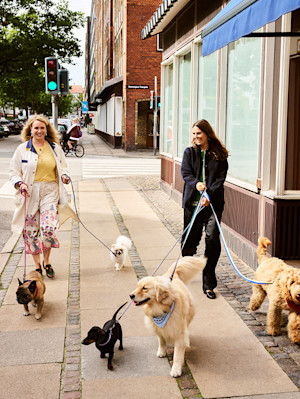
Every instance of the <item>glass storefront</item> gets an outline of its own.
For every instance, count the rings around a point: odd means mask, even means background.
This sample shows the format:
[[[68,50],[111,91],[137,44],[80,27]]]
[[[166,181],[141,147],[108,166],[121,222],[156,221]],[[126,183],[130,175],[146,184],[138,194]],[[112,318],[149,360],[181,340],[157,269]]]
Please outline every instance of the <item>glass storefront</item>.
[[[258,162],[258,141],[259,137],[260,93],[261,71],[261,38],[252,38],[246,39],[244,38],[228,45],[227,98],[226,121],[226,146],[230,154],[228,175],[238,179],[256,185]]]
[[[173,100],[173,64],[164,67],[164,105],[161,112],[164,112],[164,116],[163,121],[164,121],[163,132],[163,152],[172,153],[173,135],[173,110],[172,106]]]
[[[218,68],[217,63],[218,58],[217,56],[217,52],[215,52],[206,57],[199,57],[198,68],[198,85],[197,96],[198,100],[197,109],[197,120],[206,119],[210,123],[215,131],[216,125],[216,115],[217,93]]]
[[[185,55],[179,57],[178,84],[178,97],[177,108],[178,112],[177,117],[178,124],[177,125],[178,138],[177,143],[177,156],[181,158],[186,147],[190,145],[191,139],[191,54],[190,52]]]

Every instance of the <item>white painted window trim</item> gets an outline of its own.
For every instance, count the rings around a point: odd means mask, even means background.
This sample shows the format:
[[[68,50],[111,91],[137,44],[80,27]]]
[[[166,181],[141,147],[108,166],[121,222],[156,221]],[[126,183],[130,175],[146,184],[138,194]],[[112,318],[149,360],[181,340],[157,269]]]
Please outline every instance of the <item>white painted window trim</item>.
[[[227,79],[228,57],[228,53],[227,46],[222,48],[219,52],[218,63],[218,76],[219,82],[218,104],[219,102],[218,122],[217,129],[219,137],[224,144],[226,144],[225,140],[226,138],[226,120],[227,98]]]
[[[228,175],[227,174],[226,181],[235,185],[241,188],[243,188],[253,192],[258,193],[258,189],[257,189],[256,185],[249,183],[246,182],[232,177]]]
[[[202,36],[200,35],[194,39],[193,42],[195,44],[199,44],[197,45],[202,44]]]
[[[192,123],[196,122],[197,120],[198,106],[198,97],[199,79],[199,75],[198,71],[199,65],[199,59],[201,51],[200,50],[202,39],[200,43],[200,41],[196,42],[194,40],[193,45],[193,53],[192,62],[193,68],[192,89],[192,102],[191,113]]]
[[[178,102],[179,78],[179,66],[180,58],[183,57],[190,52],[191,54],[191,83],[190,81],[191,87],[191,98],[190,121],[190,128],[192,124],[193,93],[194,65],[194,49],[193,42],[189,42],[186,46],[176,52],[175,55],[174,69],[176,70],[173,76],[174,78],[177,77],[176,82],[177,82],[176,87],[176,93],[174,97],[174,102],[173,115],[177,115],[178,108]],[[178,149],[178,117],[176,116],[175,121],[176,119],[176,145],[173,149],[173,156],[177,157]],[[191,130],[190,135],[191,137]],[[174,145],[174,140],[173,143]],[[174,151],[175,148],[175,153]]]
[[[280,196],[284,194],[285,178],[286,154],[287,126],[288,96],[289,71],[290,57],[290,37],[281,37],[280,56],[279,94],[278,115],[277,145],[276,164],[276,170],[275,193],[276,197]],[[282,21],[281,32],[289,32],[291,28],[291,12],[282,16]]]
[[[162,67],[167,66],[173,63],[174,61],[174,57],[173,55],[171,56],[167,59],[161,62],[161,65]]]
[[[183,56],[192,51],[192,42],[189,42],[189,43],[177,51],[175,53],[175,57]]]
[[[275,38],[270,38],[265,39],[264,68],[264,83],[263,91],[264,95],[262,99],[263,104],[262,119],[262,133],[261,146],[264,150],[261,154],[261,191],[267,191],[271,190],[271,158],[272,130],[273,104],[273,87],[275,43]],[[267,24],[266,31],[272,33],[275,29],[275,23]]]

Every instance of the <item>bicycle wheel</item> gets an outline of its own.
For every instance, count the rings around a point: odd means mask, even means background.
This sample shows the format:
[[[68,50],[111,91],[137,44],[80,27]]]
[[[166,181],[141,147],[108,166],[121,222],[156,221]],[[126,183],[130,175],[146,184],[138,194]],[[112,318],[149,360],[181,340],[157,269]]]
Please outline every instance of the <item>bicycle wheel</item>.
[[[75,152],[76,157],[82,157],[84,154],[84,147],[80,144],[79,143],[76,147]]]

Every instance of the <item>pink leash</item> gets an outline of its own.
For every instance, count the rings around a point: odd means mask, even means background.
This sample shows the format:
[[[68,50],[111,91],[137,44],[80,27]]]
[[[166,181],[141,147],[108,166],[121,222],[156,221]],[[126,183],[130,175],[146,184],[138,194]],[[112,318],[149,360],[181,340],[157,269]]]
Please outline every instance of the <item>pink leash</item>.
[[[24,269],[23,282],[25,282],[26,270],[26,215],[26,201],[27,195],[25,195],[24,204]]]

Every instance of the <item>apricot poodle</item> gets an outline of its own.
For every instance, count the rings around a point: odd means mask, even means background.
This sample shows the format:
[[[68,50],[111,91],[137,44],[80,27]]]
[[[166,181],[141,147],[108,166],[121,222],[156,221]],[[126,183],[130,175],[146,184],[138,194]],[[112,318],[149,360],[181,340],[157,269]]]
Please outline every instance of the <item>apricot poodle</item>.
[[[293,267],[289,266],[280,259],[266,256],[267,247],[272,243],[267,237],[260,237],[258,241],[259,244],[257,249],[258,261],[259,265],[255,273],[256,279],[262,282],[272,282],[272,284],[256,285],[255,283],[252,288],[253,290],[250,300],[250,310],[257,311],[263,302],[266,296],[268,296],[269,304],[267,315],[267,331],[268,335],[276,336],[281,334],[282,317],[282,310],[289,310],[288,323],[287,328],[288,336],[293,343],[300,344],[300,270]]]

